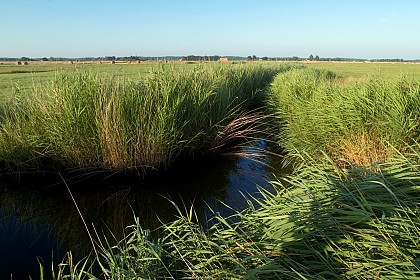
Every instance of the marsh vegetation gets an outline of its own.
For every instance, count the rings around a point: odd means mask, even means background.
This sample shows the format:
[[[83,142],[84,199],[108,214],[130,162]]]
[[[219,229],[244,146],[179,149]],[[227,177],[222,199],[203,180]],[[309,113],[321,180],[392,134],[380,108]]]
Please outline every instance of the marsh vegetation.
[[[277,141],[287,152],[292,157],[294,153],[299,158],[305,155],[318,159],[325,152],[335,163],[344,165],[367,166],[377,162],[385,162],[389,161],[400,152],[410,151],[410,146],[420,141],[420,79],[401,75],[388,80],[380,75],[367,77],[363,80],[343,83],[341,79],[332,72],[324,69],[311,68],[303,70],[294,70],[277,76],[271,87],[270,102],[272,108],[279,120],[278,125]]]
[[[246,209],[231,209],[223,215],[216,211],[212,212],[210,221],[203,224],[200,209],[177,202],[172,203],[177,219],[161,219],[159,234],[155,234],[142,224],[140,215],[125,231],[125,237],[99,233],[95,238],[93,255],[78,262],[69,253],[59,267],[54,268],[56,278],[88,279],[94,276],[107,279],[394,279],[400,278],[415,279],[420,277],[420,246],[418,240],[420,209],[420,80],[414,75],[374,74],[350,78],[327,70],[295,64],[268,64],[250,63],[206,66],[193,65],[183,68],[157,68],[136,79],[100,75],[90,72],[59,73],[46,84],[33,86],[30,92],[15,91],[1,106],[0,136],[0,157],[5,170],[52,169],[111,171],[124,174],[133,171],[145,179],[156,170],[172,173],[182,161],[207,160],[215,155],[253,156],[256,150],[245,147],[262,139],[271,143],[269,153],[283,151],[284,163],[293,166],[291,174],[280,177],[270,177],[271,190],[261,189],[258,198],[246,197]]]
[[[249,66],[234,65],[228,66],[204,66],[183,70],[168,68],[159,68],[140,79],[134,82],[112,77],[104,78],[91,73],[58,74],[54,79],[45,85],[35,86],[30,93],[21,94],[16,91],[1,108],[0,139],[0,157],[6,166],[16,166],[20,169],[50,167],[89,169],[128,170],[134,169],[143,174],[148,169],[167,169],[179,158],[193,158],[220,152],[234,140],[254,137],[259,124],[264,117],[256,110],[262,106],[266,88],[276,74],[297,66],[285,65],[271,67],[256,64]]]

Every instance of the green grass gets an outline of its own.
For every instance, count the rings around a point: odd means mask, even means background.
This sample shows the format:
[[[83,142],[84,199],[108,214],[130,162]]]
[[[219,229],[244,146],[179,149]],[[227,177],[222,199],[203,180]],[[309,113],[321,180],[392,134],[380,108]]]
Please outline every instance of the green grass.
[[[29,92],[32,88],[33,84],[43,83],[54,77],[57,72],[71,72],[79,70],[88,71],[108,75],[122,76],[127,78],[136,80],[143,74],[145,74],[157,66],[157,62],[147,62],[127,64],[117,64],[113,65],[109,63],[100,64],[96,63],[92,64],[46,63],[47,64],[29,62],[29,65],[18,65],[7,63],[0,65],[0,103],[8,98],[16,88],[22,91]],[[397,75],[404,74],[420,77],[420,64],[410,63],[348,63],[326,62],[319,62],[307,64],[308,67],[321,67],[326,68],[348,79],[361,79],[367,75],[376,75],[379,73],[385,77],[391,78]],[[187,69],[197,64],[177,63],[170,63],[170,65],[179,69]],[[211,65],[217,63],[207,63]]]
[[[128,236],[115,246],[109,246],[105,239],[98,248],[96,261],[100,263],[102,277],[108,279],[418,279],[420,275],[420,245],[418,237],[420,230],[420,154],[418,145],[411,153],[409,158],[401,157],[388,163],[380,164],[375,171],[363,168],[351,169],[342,169],[330,162],[319,164],[315,162],[298,170],[292,175],[285,178],[286,183],[272,182],[278,192],[274,194],[265,193],[259,209],[250,208],[235,215],[236,222],[232,223],[216,214],[215,223],[210,229],[204,230],[197,222],[193,209],[186,213],[178,209],[180,217],[177,221],[163,225],[163,234],[155,241],[137,223],[129,228]],[[82,280],[92,276],[88,270],[72,268],[72,273],[79,273]],[[71,259],[63,263],[62,270],[71,264]],[[86,266],[90,261],[86,260],[78,264]]]
[[[79,63],[75,64],[65,63],[31,63],[28,65],[22,65],[18,66],[13,64],[6,64],[0,65],[0,103],[6,100],[16,91],[29,94],[34,86],[45,83],[53,79],[57,74],[81,72],[89,72],[94,73],[101,77],[106,78],[110,76],[119,77],[133,81],[137,81],[147,74],[165,64],[161,62],[147,62],[127,64],[111,64],[108,62],[103,64],[95,63]],[[170,67],[181,70],[190,69],[194,66],[183,63],[169,63]],[[217,63],[208,63],[215,65]]]
[[[245,139],[252,136],[245,133],[254,132],[261,115],[249,112],[263,105],[264,91],[277,73],[296,67],[288,64],[271,65],[261,64],[237,65],[219,65],[213,64],[186,68],[161,67],[132,81],[116,76],[105,77],[97,73],[84,72],[58,73],[53,80],[43,85],[36,84],[30,92],[16,91],[0,109],[2,116],[0,126],[0,158],[5,164],[22,168],[33,167],[42,168],[46,165],[68,168],[122,170],[136,169],[142,172],[149,169],[167,169],[176,159],[198,157],[218,152],[237,139]]]
[[[158,67],[158,63],[123,64],[117,64],[113,65],[108,63],[106,64],[77,64],[61,63],[55,64],[51,63],[45,64],[34,64],[30,63],[29,65],[20,65],[20,66],[9,64],[0,65],[0,103],[3,101],[8,99],[11,94],[17,90],[29,94],[33,87],[38,84],[42,84],[47,82],[54,78],[59,73],[73,73],[79,71],[88,71],[106,77],[111,75],[117,77],[123,77],[127,79],[137,80],[143,75]],[[187,67],[185,64],[172,64],[172,67],[183,69]]]
[[[308,68],[325,68],[336,73],[337,75],[345,77],[352,79],[362,79],[367,76],[376,75],[380,75],[385,78],[393,78],[397,76],[403,75],[420,78],[420,63],[372,63],[354,62],[356,63],[348,62],[317,62],[315,63],[307,63]]]
[[[312,157],[319,157],[325,152],[335,161],[345,164],[368,165],[374,162],[383,162],[389,160],[395,153],[395,149],[403,152],[407,144],[412,144],[420,141],[420,79],[403,76],[388,79],[381,76],[369,77],[362,81],[344,82],[330,71],[314,68],[295,70],[278,75],[272,85],[271,106],[278,119],[278,143],[292,156],[296,151],[298,155],[307,154]]]

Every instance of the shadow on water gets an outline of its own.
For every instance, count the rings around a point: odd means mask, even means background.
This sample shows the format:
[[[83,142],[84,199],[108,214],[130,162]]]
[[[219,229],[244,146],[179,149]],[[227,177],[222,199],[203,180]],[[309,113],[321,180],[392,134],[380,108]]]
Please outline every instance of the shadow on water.
[[[67,184],[87,224],[94,225],[100,237],[105,236],[112,241],[111,231],[117,240],[121,239],[127,226],[134,222],[134,216],[139,217],[142,227],[156,231],[161,224],[175,219],[177,212],[170,199],[182,208],[189,209],[192,205],[204,225],[212,215],[210,208],[224,216],[231,215],[233,210],[243,210],[247,205],[246,197],[253,196],[258,198],[258,187],[271,188],[267,181],[271,179],[273,172],[281,173],[280,169],[269,167],[278,165],[281,159],[267,154],[257,160],[243,157],[227,157],[179,165],[169,173],[155,175],[146,180],[135,179],[117,175],[106,178],[98,174],[66,174],[64,183],[58,173],[30,176],[20,174],[20,180],[2,179],[0,183],[0,270],[0,279],[9,279],[12,273],[14,279],[28,279],[28,274],[35,280],[39,275],[39,260],[43,265],[46,271],[50,271],[51,263],[59,263],[64,257],[66,251],[71,251],[77,256],[85,256],[91,251],[92,246],[85,228],[65,184]],[[265,141],[256,141],[253,147],[247,147],[249,153],[254,149],[269,150]],[[232,209],[226,208],[223,204],[229,205]]]

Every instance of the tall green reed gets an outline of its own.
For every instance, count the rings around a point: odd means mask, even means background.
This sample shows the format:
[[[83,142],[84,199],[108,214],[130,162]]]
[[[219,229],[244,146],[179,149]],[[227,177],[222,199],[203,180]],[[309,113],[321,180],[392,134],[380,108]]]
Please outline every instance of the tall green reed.
[[[409,144],[420,140],[420,81],[415,79],[402,76],[391,80],[387,80],[378,76],[367,77],[366,80],[344,83],[331,72],[321,69],[305,69],[287,72],[278,75],[272,85],[270,104],[278,119],[278,142],[289,154],[302,154],[307,153],[312,156],[320,156],[322,152],[327,152],[335,161],[341,161],[345,164],[369,165],[373,162],[389,160],[394,154],[394,147],[401,151]]]
[[[0,157],[7,165],[34,166],[55,165],[73,168],[97,168],[117,170],[137,169],[141,171],[150,168],[156,169],[167,168],[177,159],[184,157],[192,158],[210,153],[215,151],[214,143],[220,144],[225,139],[230,139],[233,134],[227,129],[240,120],[248,111],[262,106],[266,88],[276,74],[291,69],[293,65],[277,65],[251,64],[253,65],[203,66],[181,70],[169,68],[158,68],[135,82],[113,77],[104,78],[91,73],[71,73],[57,74],[54,80],[46,84],[35,87],[30,95],[16,94],[8,106],[8,114],[4,113],[0,123]]]

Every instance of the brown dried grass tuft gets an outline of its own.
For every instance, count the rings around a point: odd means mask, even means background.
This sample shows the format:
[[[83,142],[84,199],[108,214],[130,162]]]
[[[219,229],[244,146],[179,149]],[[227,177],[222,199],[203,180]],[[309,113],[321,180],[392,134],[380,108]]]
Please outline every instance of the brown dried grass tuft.
[[[370,134],[365,132],[356,133],[351,136],[341,140],[339,144],[339,156],[337,160],[339,164],[344,166],[349,165],[354,165],[366,167],[370,166],[376,162],[387,162],[392,158],[393,154],[391,150],[383,140],[383,139],[374,133]]]
[[[103,113],[100,117],[101,121],[100,138],[101,136],[103,163],[104,161],[105,168],[120,169],[127,167],[127,162],[128,158],[126,152],[124,140],[121,132],[118,123],[117,115],[115,111],[117,109],[113,106],[114,100],[114,94],[113,94],[105,108]]]
[[[102,153],[103,153],[105,167],[119,170],[127,167],[127,158],[125,146],[120,131],[118,127],[115,123],[109,121],[103,124],[102,137],[102,143],[104,144]]]

